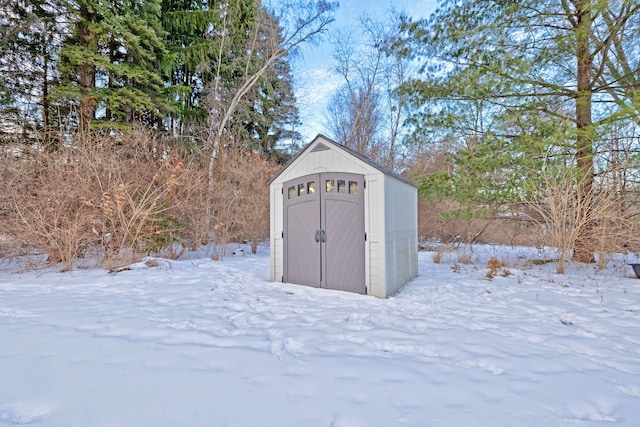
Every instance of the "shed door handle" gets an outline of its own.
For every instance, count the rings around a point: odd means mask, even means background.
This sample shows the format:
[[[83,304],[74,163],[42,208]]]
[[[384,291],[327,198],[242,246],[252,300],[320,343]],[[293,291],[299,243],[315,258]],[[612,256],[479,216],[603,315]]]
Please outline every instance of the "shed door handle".
[[[321,235],[322,231],[321,229],[317,229],[315,232],[315,240],[316,242],[320,242],[321,240]]]

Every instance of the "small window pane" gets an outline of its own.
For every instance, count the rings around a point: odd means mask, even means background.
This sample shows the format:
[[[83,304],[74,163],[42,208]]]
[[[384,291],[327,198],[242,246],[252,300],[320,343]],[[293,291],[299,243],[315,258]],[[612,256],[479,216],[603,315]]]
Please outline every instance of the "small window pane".
[[[333,180],[326,180],[326,191],[327,193],[336,191],[335,190],[335,181]]]
[[[295,186],[292,186],[288,188],[288,199],[291,199],[295,197],[296,193],[296,191]]]
[[[349,182],[349,194],[358,196],[357,195],[359,194],[358,182],[350,181]]]
[[[311,194],[315,193],[315,182],[313,181],[307,183],[307,194]]]
[[[298,196],[302,196],[302,195],[306,194],[305,185],[304,183],[300,183],[302,184],[298,184]]]
[[[346,193],[346,181],[344,180],[338,180],[338,193]]]

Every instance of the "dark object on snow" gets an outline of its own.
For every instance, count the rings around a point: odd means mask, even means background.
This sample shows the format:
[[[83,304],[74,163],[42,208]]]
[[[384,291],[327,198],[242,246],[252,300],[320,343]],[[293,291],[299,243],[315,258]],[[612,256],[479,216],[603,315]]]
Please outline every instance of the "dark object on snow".
[[[639,279],[640,277],[640,263],[630,263],[629,265],[633,268],[634,272]]]

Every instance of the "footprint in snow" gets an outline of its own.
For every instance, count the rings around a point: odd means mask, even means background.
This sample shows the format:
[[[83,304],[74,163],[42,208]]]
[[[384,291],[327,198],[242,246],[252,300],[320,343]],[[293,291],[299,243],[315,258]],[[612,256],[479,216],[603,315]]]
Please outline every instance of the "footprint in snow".
[[[282,361],[290,358],[297,359],[302,355],[302,351],[304,344],[297,341],[291,337],[282,337],[281,331],[275,330],[268,330],[269,348],[270,353]]]
[[[32,404],[26,404],[6,405],[0,404],[0,424],[19,425],[24,425],[38,423],[44,420],[45,416],[50,412],[50,408],[44,406]]]

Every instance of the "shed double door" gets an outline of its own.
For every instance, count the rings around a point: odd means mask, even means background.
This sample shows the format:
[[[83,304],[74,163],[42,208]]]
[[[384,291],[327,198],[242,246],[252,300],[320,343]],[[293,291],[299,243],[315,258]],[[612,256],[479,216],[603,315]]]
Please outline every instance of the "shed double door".
[[[343,173],[323,173],[304,176],[285,182],[283,191],[284,207],[283,211],[284,277],[285,282],[349,291],[366,294],[365,273],[364,179],[362,175]]]

